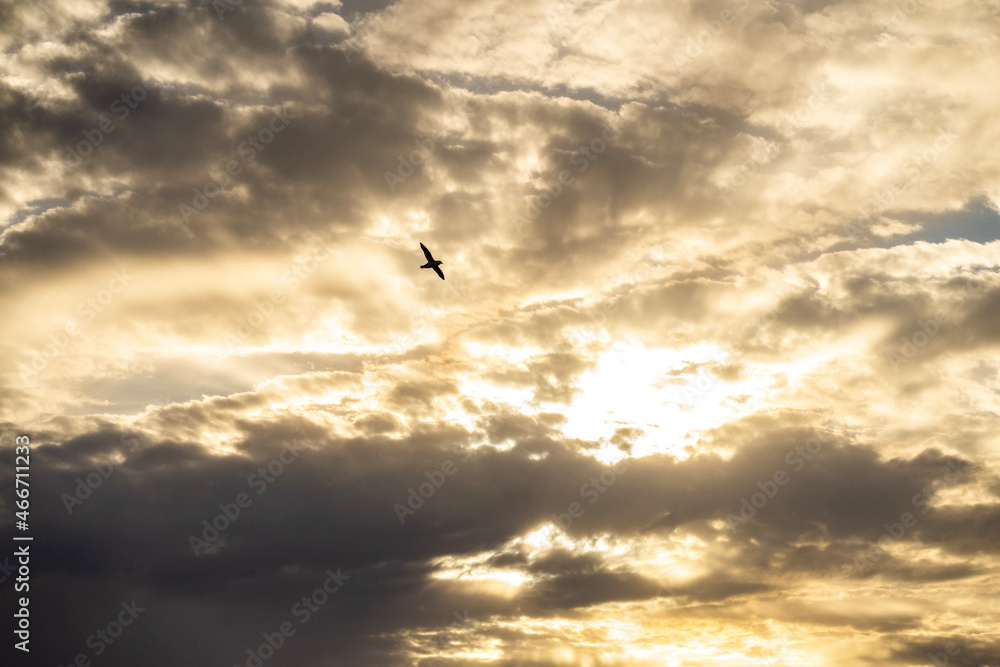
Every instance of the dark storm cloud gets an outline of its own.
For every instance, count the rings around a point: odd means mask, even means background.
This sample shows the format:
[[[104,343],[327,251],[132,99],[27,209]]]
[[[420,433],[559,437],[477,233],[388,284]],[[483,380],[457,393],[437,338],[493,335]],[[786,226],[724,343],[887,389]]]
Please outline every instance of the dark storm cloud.
[[[765,593],[773,589],[772,585],[758,582],[734,580],[722,572],[715,572],[710,575],[693,581],[683,587],[672,590],[672,594],[698,603],[717,602],[739,596],[744,596],[757,593]]]
[[[205,75],[225,79],[257,57],[262,47],[303,80],[303,86],[276,85],[263,94],[244,88],[234,80],[230,92],[244,104],[261,104],[271,109],[238,116],[217,101],[202,99],[210,90],[153,79],[128,63],[109,44],[89,49],[85,59],[56,63],[77,95],[71,106],[55,106],[7,88],[7,105],[13,113],[4,115],[10,133],[29,137],[21,160],[50,142],[50,151],[71,162],[68,180],[128,173],[130,197],[88,203],[83,192],[71,187],[63,193],[72,208],[64,208],[7,231],[3,250],[14,262],[39,261],[59,255],[65,262],[101,251],[142,254],[170,251],[179,254],[198,253],[220,242],[212,228],[222,227],[234,233],[226,243],[260,244],[263,238],[275,239],[283,226],[317,228],[329,223],[357,226],[363,193],[384,195],[383,172],[425,134],[417,128],[427,112],[440,107],[439,93],[414,78],[388,74],[359,57],[347,63],[339,49],[308,46],[279,52],[266,23],[235,18],[222,23],[172,10],[127,18],[121,46],[134,57],[178,58],[165,44],[187,44],[184,57],[205,65]],[[247,202],[223,194],[184,220],[178,208],[191,205],[209,182],[248,187],[250,198]],[[266,128],[276,112],[296,116],[263,150],[239,153],[240,142]],[[284,106],[290,99],[307,104],[324,104],[324,112],[294,111]],[[144,85],[149,93],[128,108],[118,98],[135,90]],[[225,182],[227,161],[235,159],[244,170]],[[206,41],[195,37],[207,29],[212,37]],[[316,216],[316,206],[336,214]],[[87,155],[79,156],[78,144],[86,144]],[[113,129],[100,131],[102,118]]]
[[[995,553],[1000,550],[1000,511],[993,505],[968,505],[970,506],[940,508],[927,515],[927,521],[921,521],[918,528],[918,539],[926,544],[935,546],[964,557],[969,557],[979,553]]]
[[[817,532],[836,537],[864,536],[879,527],[884,520],[912,508],[911,497],[935,479],[947,475],[947,457],[930,449],[914,459],[882,461],[874,448],[831,440],[812,458],[801,449],[817,434],[808,430],[784,429],[755,422],[766,429],[761,436],[747,438],[747,429],[753,428],[754,420],[715,435],[736,448],[733,457],[725,462],[715,456],[701,455],[678,463],[667,457],[653,457],[627,472],[628,482],[619,485],[580,522],[589,531],[608,529],[618,530],[671,529],[689,522],[740,516],[743,499],[762,491],[758,484],[772,481],[777,471],[784,471],[789,481],[746,521],[735,521],[735,534],[777,545]]]
[[[337,645],[370,648],[376,630],[403,629],[416,622],[411,612],[396,605],[397,597],[429,583],[427,563],[436,556],[489,552],[580,500],[580,485],[601,476],[603,466],[553,437],[553,428],[521,417],[494,416],[491,441],[513,440],[512,450],[481,449],[466,461],[462,452],[473,435],[462,429],[440,427],[392,442],[381,439],[331,439],[302,420],[272,425],[245,421],[244,456],[210,453],[194,443],[142,441],[134,453],[122,447],[122,433],[109,430],[34,449],[33,467],[37,531],[54,540],[37,562],[37,576],[45,589],[61,580],[77,591],[81,578],[100,581],[123,597],[141,589],[149,606],[210,604],[218,609],[223,627],[260,626],[262,631],[329,567],[341,566],[354,577],[328,615],[314,622],[326,630],[311,635],[293,654],[328,651]],[[864,538],[909,505],[912,494],[944,473],[944,456],[931,450],[913,459],[882,460],[871,448],[832,441],[733,538],[740,543],[753,537],[765,562],[781,553],[791,569],[827,570],[822,559],[803,559],[789,544],[818,530],[832,537]],[[707,522],[739,510],[740,496],[750,494],[784,462],[784,453],[811,436],[809,429],[782,429],[759,421],[751,429],[735,425],[722,435],[737,451],[731,460],[705,455],[681,461],[660,455],[635,461],[568,530],[576,536],[608,532],[619,537]],[[563,552],[528,561],[512,552],[491,562],[545,577],[528,585],[518,598],[534,615],[613,600],[639,600],[652,597],[659,586],[638,573],[608,570],[600,559]],[[966,520],[934,509],[916,536],[929,544],[948,542],[965,551],[973,538],[984,544],[997,539],[981,531],[992,519]],[[705,602],[769,589],[770,583],[759,584],[724,574],[733,564],[717,561],[718,573],[683,587],[679,594]],[[459,468],[403,525],[392,507],[449,459]],[[242,492],[253,499],[212,544],[214,548],[194,556],[190,540]],[[103,463],[113,470],[69,514],[65,499]],[[62,661],[80,640],[86,624],[77,619],[63,641],[46,650],[46,655]],[[244,634],[226,635],[209,654],[232,661]],[[435,599],[432,586],[420,597],[421,605],[443,609],[450,601]],[[170,626],[197,637],[203,631],[176,618]],[[351,635],[332,624],[346,614],[355,617]],[[126,664],[132,655],[124,645],[107,664]],[[99,615],[108,595],[96,602],[90,613]],[[117,452],[127,457],[120,463],[109,457]]]
[[[656,583],[634,573],[621,573],[599,572],[597,573],[576,573],[564,574],[546,579],[532,589],[528,599],[547,609],[569,609],[594,605],[610,601],[623,601],[647,599],[659,588]]]
[[[961,667],[980,667],[988,665],[1000,664],[1000,643],[987,639],[974,638],[937,634],[939,635],[916,638],[897,636],[889,636],[889,643],[893,648],[892,657],[901,664],[912,664],[916,662],[922,664],[955,665]]]
[[[56,119],[36,107],[29,93],[11,86],[8,82],[0,81],[0,125],[3,134],[0,140],[0,165],[7,169],[15,167],[22,168],[37,168],[36,158],[38,150],[42,148],[45,137],[24,131],[28,126],[37,125],[53,130],[56,125]],[[7,196],[6,189],[2,193]]]

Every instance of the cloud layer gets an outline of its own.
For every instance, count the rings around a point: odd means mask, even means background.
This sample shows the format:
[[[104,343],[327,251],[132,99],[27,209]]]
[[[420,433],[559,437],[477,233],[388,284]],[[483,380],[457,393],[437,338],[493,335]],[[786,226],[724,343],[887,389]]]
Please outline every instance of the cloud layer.
[[[32,664],[157,665],[655,665],[1000,664],[1000,470],[998,466],[1000,239],[995,75],[996,14],[980,4],[720,1],[335,2],[220,0],[211,3],[5,4],[0,111],[0,439],[31,438]],[[419,270],[421,240],[445,263],[446,282]],[[11,545],[16,508],[9,493],[0,500],[1,538]],[[3,479],[14,480],[13,448],[0,462]],[[0,584],[14,598],[8,553]]]

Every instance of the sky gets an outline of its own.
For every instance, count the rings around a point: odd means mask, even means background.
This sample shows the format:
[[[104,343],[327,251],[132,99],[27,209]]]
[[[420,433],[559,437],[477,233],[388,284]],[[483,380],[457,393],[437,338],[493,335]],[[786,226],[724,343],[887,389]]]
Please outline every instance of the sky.
[[[584,0],[282,0],[2,2],[0,20],[0,574],[6,665],[400,667],[1000,665],[1000,161],[998,1]],[[30,442],[30,509],[17,516],[14,445]],[[30,596],[30,654],[13,648],[13,613]],[[16,549],[30,543],[30,590],[19,589]],[[444,281],[423,268],[422,242],[443,262]]]

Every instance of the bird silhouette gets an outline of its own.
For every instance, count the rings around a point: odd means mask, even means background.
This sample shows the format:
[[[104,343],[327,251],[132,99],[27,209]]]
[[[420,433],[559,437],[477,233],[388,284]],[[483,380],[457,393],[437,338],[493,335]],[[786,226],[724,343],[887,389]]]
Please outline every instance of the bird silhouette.
[[[434,259],[431,253],[423,243],[419,244],[428,262],[419,268],[432,268],[442,280],[446,279],[442,271],[439,267],[444,262]]]

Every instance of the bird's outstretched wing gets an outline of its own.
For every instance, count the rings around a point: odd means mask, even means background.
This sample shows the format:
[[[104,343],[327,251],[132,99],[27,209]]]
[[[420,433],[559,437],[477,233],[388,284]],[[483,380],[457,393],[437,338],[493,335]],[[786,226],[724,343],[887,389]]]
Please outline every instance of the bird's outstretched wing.
[[[433,269],[442,280],[446,279],[443,273],[439,266],[437,266],[433,267]]]
[[[434,261],[435,261],[431,253],[426,247],[423,243],[420,243],[420,246],[426,258],[429,262]]]

